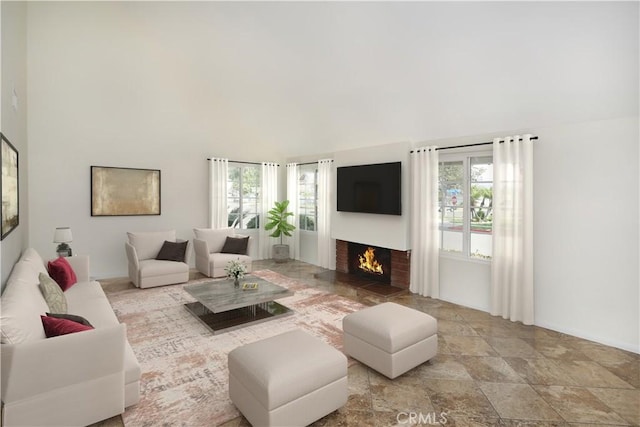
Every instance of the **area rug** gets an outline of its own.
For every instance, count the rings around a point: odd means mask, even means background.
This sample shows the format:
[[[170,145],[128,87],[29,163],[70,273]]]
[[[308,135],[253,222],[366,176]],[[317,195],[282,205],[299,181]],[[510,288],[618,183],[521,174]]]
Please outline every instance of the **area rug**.
[[[294,314],[221,334],[215,335],[184,308],[183,304],[196,301],[182,289],[184,285],[177,285],[146,289],[130,289],[108,294],[109,299],[118,319],[127,325],[128,339],[141,365],[142,371],[140,403],[126,410],[122,417],[126,427],[169,425],[198,426],[215,426],[240,416],[228,396],[227,354],[236,347],[297,328],[302,329],[342,351],[342,317],[364,307],[361,303],[307,286],[301,282],[268,270],[262,270],[252,274],[294,291],[294,295],[277,301],[293,310]],[[200,279],[187,284],[201,283],[212,279]]]

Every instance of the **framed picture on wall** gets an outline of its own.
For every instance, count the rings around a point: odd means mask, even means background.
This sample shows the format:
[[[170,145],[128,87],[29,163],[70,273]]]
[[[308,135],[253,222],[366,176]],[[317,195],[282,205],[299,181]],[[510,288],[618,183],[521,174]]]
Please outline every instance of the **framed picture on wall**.
[[[161,177],[160,170],[150,169],[141,169],[99,166],[91,166],[91,216],[122,216],[145,215],[161,215]]]
[[[4,238],[19,225],[19,162],[18,151],[2,133],[0,133],[1,147],[0,161],[2,170],[0,181],[2,203],[1,208],[1,240]]]

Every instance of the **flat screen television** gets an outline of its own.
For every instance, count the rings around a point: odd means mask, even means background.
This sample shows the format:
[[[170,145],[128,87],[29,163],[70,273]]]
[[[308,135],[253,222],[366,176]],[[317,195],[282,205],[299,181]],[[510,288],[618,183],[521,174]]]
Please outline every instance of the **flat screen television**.
[[[401,215],[401,162],[387,163],[337,167],[337,210],[343,212],[352,212],[395,215]]]

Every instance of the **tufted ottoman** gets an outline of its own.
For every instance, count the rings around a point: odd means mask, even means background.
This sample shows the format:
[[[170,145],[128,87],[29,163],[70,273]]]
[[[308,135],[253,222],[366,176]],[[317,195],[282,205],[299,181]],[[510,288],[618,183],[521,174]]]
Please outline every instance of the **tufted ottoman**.
[[[314,337],[300,330],[293,330],[273,337],[239,347],[231,351],[228,356],[229,380],[229,393],[231,400],[250,423],[254,426],[302,426],[307,425],[343,406],[347,401],[348,396],[347,377],[347,359],[344,354]]]
[[[428,314],[391,302],[387,302],[352,313],[343,318],[344,348],[346,353],[388,377],[392,379],[434,357],[437,353],[438,340],[437,333],[437,320]]]

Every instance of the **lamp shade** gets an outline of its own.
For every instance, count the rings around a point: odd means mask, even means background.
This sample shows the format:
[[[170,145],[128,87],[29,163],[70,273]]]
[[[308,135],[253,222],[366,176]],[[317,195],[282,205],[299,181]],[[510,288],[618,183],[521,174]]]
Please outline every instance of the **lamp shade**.
[[[71,229],[68,227],[57,227],[54,234],[54,238],[53,242],[56,243],[65,243],[72,242],[73,240]]]

